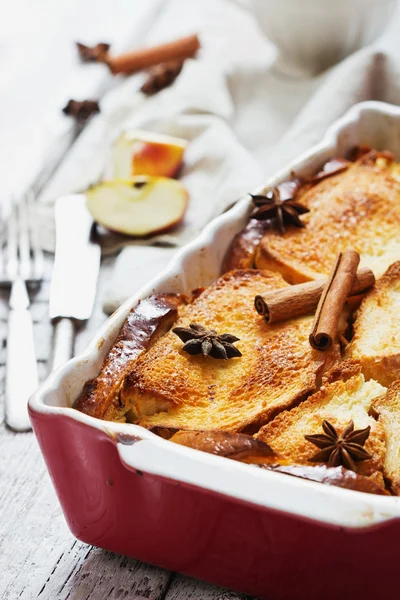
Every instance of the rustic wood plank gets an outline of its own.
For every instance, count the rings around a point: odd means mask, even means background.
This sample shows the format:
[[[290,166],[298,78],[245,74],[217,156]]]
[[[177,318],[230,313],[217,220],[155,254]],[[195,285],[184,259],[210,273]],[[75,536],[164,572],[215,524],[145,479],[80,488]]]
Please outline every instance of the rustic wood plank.
[[[161,600],[164,596],[172,576],[168,571],[128,558],[85,545],[80,542],[75,542],[69,550],[64,553],[39,593],[40,600],[52,600],[56,598],[60,600],[86,600],[90,598],[97,600],[122,600],[126,598]]]
[[[180,575],[176,575],[173,580],[165,597],[165,600],[246,600],[251,600],[251,597],[223,588],[217,587],[211,584],[203,582],[187,577]]]
[[[2,483],[0,494],[1,509],[0,514],[0,529],[2,533],[0,542],[1,596],[4,600],[13,600],[23,594],[25,589],[33,597],[39,592],[43,578],[59,558],[67,543],[71,544],[73,540],[61,516],[61,511],[51,485],[35,440],[32,433],[16,435],[3,429],[0,436],[0,453],[2,457],[0,475]]]

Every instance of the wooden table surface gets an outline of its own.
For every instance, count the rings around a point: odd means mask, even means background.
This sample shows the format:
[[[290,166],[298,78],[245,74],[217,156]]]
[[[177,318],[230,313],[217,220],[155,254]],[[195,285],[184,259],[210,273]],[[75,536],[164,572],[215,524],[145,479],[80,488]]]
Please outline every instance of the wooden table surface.
[[[50,145],[55,129],[68,127],[59,110],[69,97],[81,97],[94,89],[97,96],[111,81],[94,69],[83,74],[78,68],[72,42],[77,39],[88,42],[103,40],[114,42],[114,47],[122,46],[129,36],[138,44],[145,38],[153,23],[165,9],[168,0],[147,0],[143,2],[97,0],[82,2],[78,0],[14,0],[2,13],[0,25],[0,60],[2,68],[0,87],[0,126],[2,133],[0,155],[3,177],[3,195],[20,188],[39,166],[38,155]],[[2,410],[0,421],[0,599],[5,600],[58,600],[149,599],[153,600],[214,599],[239,599],[241,595],[89,546],[76,540],[68,530],[43,460],[33,433],[15,434],[6,428]],[[51,346],[52,328],[48,318],[48,298],[52,264],[52,256],[46,256],[46,277],[39,290],[31,294],[37,356],[41,381],[46,377]],[[112,268],[113,258],[105,258],[102,263],[96,307],[90,320],[77,334],[76,353],[83,349],[97,328],[106,318],[101,309],[104,286]],[[8,289],[0,289],[0,408],[4,407]]]
[[[76,540],[68,529],[43,460],[33,433],[15,434],[6,428],[2,414],[0,429],[0,599],[5,600],[31,600],[37,598],[41,600],[114,600],[146,598],[152,600],[231,600],[245,598],[242,595],[166,571],[150,565],[89,546]],[[41,379],[47,374],[52,331],[48,318],[48,294],[52,263],[51,258],[46,259],[46,279],[37,293],[31,295],[36,347]],[[100,277],[98,301],[90,321],[78,334],[76,342],[76,352],[81,351],[95,331],[105,318],[100,306],[103,289],[112,267],[112,259],[108,258],[103,261]],[[0,292],[0,404],[3,408],[4,396],[8,291],[3,288]]]

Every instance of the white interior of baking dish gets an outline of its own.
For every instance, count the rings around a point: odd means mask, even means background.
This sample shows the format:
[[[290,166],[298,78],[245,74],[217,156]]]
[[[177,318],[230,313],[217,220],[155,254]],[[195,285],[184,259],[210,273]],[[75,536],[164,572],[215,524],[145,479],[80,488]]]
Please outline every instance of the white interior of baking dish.
[[[117,444],[121,459],[127,467],[162,476],[228,495],[241,500],[327,523],[351,528],[368,527],[400,516],[400,497],[385,497],[337,488],[253,467],[171,443],[136,425],[104,422],[70,408],[86,381],[96,376],[130,309],[142,298],[156,292],[189,292],[196,287],[208,285],[219,276],[222,259],[232,238],[245,225],[250,209],[250,200],[248,196],[236,204],[232,209],[209,224],[199,237],[179,251],[166,269],[108,319],[83,354],[74,358],[49,376],[30,401],[31,410],[44,414],[62,414],[111,434],[126,433],[140,437],[142,441],[133,445]],[[257,193],[288,178],[292,171],[303,175],[311,174],[329,158],[345,154],[349,148],[361,144],[367,144],[377,149],[391,150],[400,159],[400,107],[377,102],[365,102],[355,106],[328,130],[322,142],[305,153],[268,181]]]

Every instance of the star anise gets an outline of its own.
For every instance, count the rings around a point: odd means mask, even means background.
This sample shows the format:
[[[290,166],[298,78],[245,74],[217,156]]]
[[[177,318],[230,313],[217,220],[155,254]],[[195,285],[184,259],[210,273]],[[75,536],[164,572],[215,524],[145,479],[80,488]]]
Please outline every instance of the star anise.
[[[285,233],[285,224],[290,224],[302,228],[306,226],[299,217],[299,215],[309,212],[308,208],[298,202],[291,196],[284,198],[279,187],[275,187],[264,195],[251,195],[255,208],[250,217],[258,220],[275,219],[278,228],[281,233]]]
[[[360,430],[354,430],[354,424],[351,420],[340,435],[332,424],[324,420],[322,426],[324,434],[310,435],[305,435],[305,438],[321,450],[308,460],[314,462],[327,462],[328,466],[335,467],[342,465],[347,468],[355,471],[356,467],[355,462],[370,459],[371,456],[363,447],[370,434],[370,426]]]
[[[209,330],[198,324],[192,323],[187,327],[176,327],[172,330],[184,343],[182,350],[191,355],[203,354],[203,356],[210,356],[217,359],[227,359],[242,356],[241,352],[232,344],[240,340],[235,336],[227,333],[223,334],[219,334],[214,330]]]
[[[79,42],[76,42],[77,49],[82,62],[105,62],[110,48],[110,44],[101,42],[92,47],[83,44]]]
[[[71,116],[77,119],[80,123],[84,123],[86,121],[95,113],[100,113],[100,108],[98,102],[95,100],[91,100],[77,101],[71,99],[63,109],[64,114]]]

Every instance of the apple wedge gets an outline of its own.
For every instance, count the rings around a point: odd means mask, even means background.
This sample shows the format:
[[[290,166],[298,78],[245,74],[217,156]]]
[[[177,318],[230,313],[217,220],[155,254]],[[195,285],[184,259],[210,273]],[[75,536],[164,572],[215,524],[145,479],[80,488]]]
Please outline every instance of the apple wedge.
[[[184,152],[187,145],[186,140],[172,136],[139,130],[123,133],[118,139],[114,147],[113,154],[113,158],[114,178],[121,179],[128,179],[132,176],[139,175],[174,177],[177,173],[182,163]]]
[[[188,193],[183,184],[176,180],[163,177],[149,177],[139,176],[127,181],[116,180],[102,183],[89,189],[86,193],[88,208],[96,222],[111,230],[134,236],[146,236],[168,230],[178,224],[184,216],[188,202]]]

